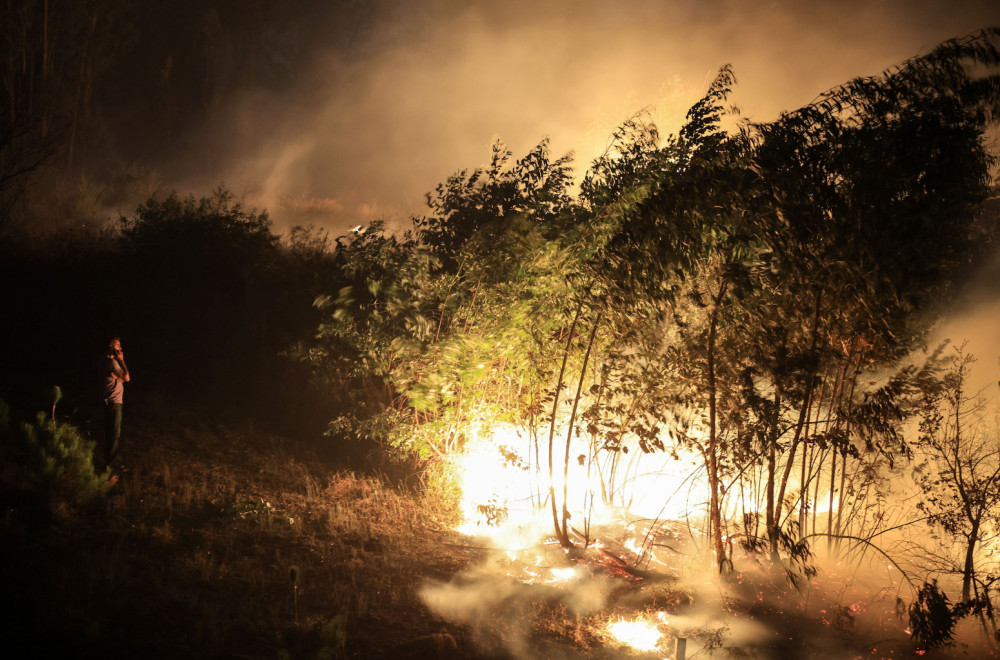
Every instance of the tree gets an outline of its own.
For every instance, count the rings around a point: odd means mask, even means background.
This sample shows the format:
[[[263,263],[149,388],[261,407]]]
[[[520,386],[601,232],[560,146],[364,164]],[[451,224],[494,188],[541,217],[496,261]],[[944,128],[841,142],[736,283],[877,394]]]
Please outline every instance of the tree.
[[[239,390],[263,378],[257,369],[263,366],[266,355],[277,352],[270,343],[271,328],[276,322],[268,313],[275,296],[284,294],[269,291],[270,274],[278,256],[278,239],[271,232],[271,222],[267,212],[244,208],[222,185],[211,196],[199,198],[178,196],[175,192],[162,199],[154,195],[121,223],[121,229],[116,318],[104,321],[109,324],[117,323],[123,336],[130,333],[148,347],[158,347],[145,356],[148,367],[154,367],[164,382],[218,400],[234,399]],[[188,359],[198,364],[195,378]]]
[[[500,140],[494,141],[489,167],[459,171],[437,187],[435,194],[427,194],[427,204],[432,213],[414,219],[415,233],[420,242],[447,265],[454,265],[455,256],[465,243],[480,229],[506,222],[519,216],[540,224],[551,222],[564,211],[569,202],[570,167],[571,154],[552,161],[549,152],[548,139],[544,139],[524,157],[512,162],[512,154]]]
[[[979,217],[992,161],[981,138],[999,103],[997,76],[974,77],[967,65],[1000,63],[993,30],[952,42],[876,77],[850,82],[820,96],[816,102],[767,124],[746,124],[733,134],[720,128],[734,76],[725,66],[676,136],[665,137],[638,116],[626,121],[583,180],[577,201],[566,194],[567,160],[550,161],[544,143],[519,162],[497,144],[490,167],[456,174],[429,199],[432,215],[417,220],[410,244],[387,242],[400,267],[385,269],[377,251],[373,268],[388,275],[368,283],[371,295],[343,291],[332,317],[351,319],[331,336],[357,347],[374,335],[349,329],[379,327],[375,351],[396,360],[380,374],[412,438],[428,428],[448,440],[438,450],[460,445],[462,425],[481,410],[477,403],[502,400],[526,420],[542,420],[549,433],[549,474],[566,469],[569,442],[584,432],[591,437],[591,452],[613,457],[634,439],[647,452],[684,445],[702,454],[708,481],[706,496],[709,537],[720,571],[729,566],[727,502],[747,497],[745,486],[757,479],[766,501],[747,503],[764,512],[765,544],[774,558],[806,556],[802,539],[808,513],[824,495],[830,503],[825,532],[833,538],[848,523],[833,506],[850,489],[848,465],[864,457],[881,456],[889,463],[908,450],[903,437],[904,395],[916,372],[896,366],[926,332],[931,302],[955,285],[960,267],[980,255],[997,228]],[[550,478],[549,493],[557,537],[569,547],[566,504]],[[559,466],[554,451],[557,425],[568,419],[567,448]],[[880,369],[894,374],[875,387],[864,376]],[[374,299],[367,309],[350,301]]]
[[[645,193],[630,209],[605,254],[612,280],[637,287],[649,309],[649,337],[665,336],[673,322],[674,344],[657,355],[674,384],[673,399],[698,411],[702,430],[685,438],[705,456],[713,544],[720,566],[725,564],[720,507],[725,478],[743,479],[763,457],[766,468],[766,524],[772,556],[785,533],[787,498],[796,460],[801,467],[800,497],[803,521],[808,485],[823,467],[808,467],[805,450],[829,460],[829,535],[836,532],[833,514],[839,459],[840,493],[844,493],[845,465],[862,448],[892,456],[906,450],[899,432],[905,373],[875,391],[857,387],[861,373],[895,364],[926,331],[928,305],[951,286],[963,260],[974,259],[996,228],[980,223],[978,210],[986,197],[990,158],[981,139],[1000,99],[996,75],[977,78],[968,73],[967,64],[997,65],[996,29],[953,41],[877,77],[852,81],[821,96],[816,102],[767,124],[745,125],[739,134],[730,136],[717,128],[733,76],[725,68],[704,100],[693,108],[682,131],[663,148],[661,158],[638,159],[625,149],[626,161],[647,163]]]
[[[955,570],[962,578],[961,602],[967,603],[973,600],[980,604],[981,621],[991,637],[996,631],[989,599],[989,587],[998,575],[984,581],[977,563],[981,548],[1000,535],[1000,437],[985,425],[983,396],[968,393],[968,380],[974,359],[958,346],[943,377],[925,379],[922,383],[922,399],[920,405],[920,439],[923,450],[922,460],[915,468],[916,479],[924,498],[917,507],[927,514],[927,524],[942,529],[958,541],[961,547]],[[988,605],[989,622],[982,615],[983,606]]]
[[[113,63],[131,45],[124,4],[118,0],[90,0],[73,3],[58,3],[45,0],[28,0],[24,2],[6,3],[0,8],[0,95],[4,99],[0,106],[0,227],[7,222],[16,202],[36,180],[41,168],[57,153],[66,158],[60,165],[71,170],[77,160],[77,138],[85,129],[91,135],[100,130],[98,85]],[[87,144],[101,145],[103,141],[94,139]]]

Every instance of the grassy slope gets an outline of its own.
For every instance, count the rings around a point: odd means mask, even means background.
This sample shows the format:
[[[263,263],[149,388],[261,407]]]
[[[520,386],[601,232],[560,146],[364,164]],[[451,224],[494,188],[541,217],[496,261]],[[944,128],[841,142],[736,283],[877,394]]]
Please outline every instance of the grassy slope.
[[[22,637],[40,657],[71,649],[77,657],[200,657],[275,658],[283,648],[294,657],[321,657],[324,645],[336,657],[470,657],[476,655],[464,631],[431,615],[414,593],[424,578],[447,578],[476,558],[477,552],[446,531],[452,513],[433,500],[388,486],[384,480],[343,471],[288,441],[255,432],[173,421],[167,424],[134,423],[128,428],[129,470],[106,498],[81,511],[57,513],[52,525],[34,530],[19,511],[8,508],[0,561],[6,601],[12,610],[4,619],[8,639]],[[293,565],[300,569],[297,598],[289,575]],[[338,649],[337,634],[342,633],[344,646]]]
[[[534,649],[530,657],[662,657],[615,652],[601,629],[608,619],[661,610],[682,614],[697,604],[675,583],[616,578],[601,607],[586,615],[573,614],[570,593],[542,585],[519,585],[506,596],[488,597],[508,583],[491,575],[477,588],[475,569],[488,554],[448,529],[456,515],[436,497],[389,485],[386,479],[355,474],[293,442],[254,431],[209,425],[190,418],[141,422],[128,419],[129,470],[109,494],[82,511],[57,510],[50,524],[33,527],[25,509],[6,504],[0,534],[0,580],[7,609],[0,632],[10,645],[19,640],[33,650],[26,657],[173,658],[468,658],[511,657],[510,639],[523,637]],[[766,624],[770,632],[749,647],[730,649],[737,655],[765,658],[857,657],[908,657],[906,645],[866,631],[870,626],[849,621],[844,629],[819,615],[827,610],[776,582],[768,595],[747,581],[748,592],[729,603],[733,613]],[[485,594],[490,607],[484,619],[464,626],[460,615],[447,622],[429,610],[416,594],[427,580],[452,581]],[[924,657],[983,657],[974,648],[951,647]],[[583,572],[607,579],[608,573],[592,555]],[[299,569],[297,597],[289,574],[293,566]]]

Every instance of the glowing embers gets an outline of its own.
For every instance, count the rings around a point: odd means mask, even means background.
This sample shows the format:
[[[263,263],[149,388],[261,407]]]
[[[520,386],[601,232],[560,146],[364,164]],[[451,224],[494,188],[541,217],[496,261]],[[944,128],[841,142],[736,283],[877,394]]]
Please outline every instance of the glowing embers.
[[[657,612],[655,621],[641,618],[630,620],[622,618],[607,625],[607,631],[615,641],[636,651],[647,652],[655,651],[659,648],[661,641],[666,635],[666,612]]]
[[[509,574],[525,584],[536,584],[540,583],[549,584],[555,584],[568,583],[580,576],[576,567],[552,567],[539,565],[533,566],[524,565],[518,574]]]

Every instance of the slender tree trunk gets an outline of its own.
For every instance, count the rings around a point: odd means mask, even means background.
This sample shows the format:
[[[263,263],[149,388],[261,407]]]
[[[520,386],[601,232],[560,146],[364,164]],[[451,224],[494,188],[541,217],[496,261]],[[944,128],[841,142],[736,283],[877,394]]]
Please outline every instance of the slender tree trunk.
[[[45,0],[43,4],[43,33],[42,56],[42,75],[41,77],[43,88],[48,89],[50,84],[50,76],[49,19],[49,1]],[[48,108],[44,108],[42,113],[41,130],[41,136],[44,141],[48,137],[49,125],[49,112]]]
[[[969,600],[971,592],[971,587],[974,574],[974,559],[975,551],[980,525],[980,519],[975,519],[967,538],[967,544],[963,569],[962,600],[965,601]]]
[[[841,475],[839,492],[840,496],[837,508],[835,531],[835,535],[836,539],[834,547],[837,554],[839,554],[840,546],[840,538],[842,535],[842,513],[845,507],[845,491],[847,468],[847,464],[849,456],[846,452],[842,455]]]
[[[774,495],[776,462],[776,448],[773,444],[768,448],[766,486],[765,522],[771,550],[772,554],[772,559],[775,548],[776,536],[777,527],[776,529],[774,514],[775,508]]]
[[[797,448],[800,442],[805,424],[806,417],[811,405],[811,386],[807,391],[802,404],[783,472],[775,504],[775,515],[774,513],[775,524],[780,526],[783,503],[788,482],[793,466]]]
[[[845,442],[849,442],[851,429],[850,418],[850,412],[853,406],[853,398],[858,378],[861,372],[862,357],[859,354],[850,383],[847,402],[848,408],[848,419],[844,424]],[[841,514],[844,506],[844,484],[848,454],[845,447],[842,456],[840,499],[838,503],[837,522],[837,527],[839,531]],[[834,541],[834,546],[838,552],[842,539],[838,536]]]
[[[804,537],[807,533],[807,528],[808,504],[809,500],[808,496],[809,478],[811,474],[809,467],[812,452],[810,446],[806,444],[801,453],[801,457],[802,461],[800,475],[800,499],[799,522],[799,537]]]
[[[78,82],[75,102],[72,117],[70,139],[68,153],[68,168],[72,168],[74,157],[74,150],[77,137],[76,133],[78,125],[78,120],[82,105],[84,101],[84,93],[88,78],[87,73],[87,69],[88,63],[87,58],[88,52],[92,37],[96,28],[98,17],[95,11],[85,42],[83,50],[80,58],[80,78]]]
[[[828,376],[825,374],[821,381],[818,400],[811,407],[814,412],[809,419],[810,427],[807,437],[803,440],[804,446],[801,459],[799,509],[799,525],[798,534],[800,539],[806,535],[807,518],[809,506],[808,489],[810,473],[809,468],[809,462],[812,453],[810,445],[807,441],[809,436],[814,435],[816,429],[819,422],[826,395]]]
[[[811,512],[811,523],[813,531],[817,529],[817,512],[820,493],[820,487],[822,480],[823,472],[823,468],[828,450],[816,448],[817,464],[815,471],[813,497],[813,506]]]
[[[710,537],[715,551],[717,566],[720,573],[725,571],[727,560],[722,536],[720,490],[721,483],[719,473],[718,453],[717,402],[718,394],[715,367],[715,347],[719,310],[727,288],[727,282],[723,281],[714,301],[708,336],[707,357],[707,383],[709,398],[709,440],[707,450],[707,473],[710,491],[709,516]]]
[[[568,529],[569,512],[568,507],[568,476],[570,461],[570,447],[576,415],[586,377],[588,362],[601,318],[601,314],[597,315],[591,331],[580,372],[580,377],[574,399],[567,431],[564,461],[564,472],[562,518],[562,532],[564,537],[569,538]]]
[[[531,455],[532,444],[534,449],[535,483],[532,495],[535,500],[535,510],[540,513],[544,505],[541,487],[542,479],[540,451],[537,425],[534,420],[534,413],[532,413],[532,419],[530,423],[529,456]]]
[[[833,447],[831,453],[831,467],[829,493],[828,502],[827,529],[830,534],[827,538],[828,540],[828,553],[832,552],[833,544],[833,512],[835,497],[835,492],[837,468],[837,452],[836,447]]]
[[[777,443],[778,437],[779,411],[781,403],[780,393],[776,392],[774,397],[768,442],[766,497],[766,524],[772,561],[776,561],[779,559],[777,551],[778,541],[778,528],[775,516],[775,484]]]
[[[783,473],[777,498],[775,504],[775,524],[780,527],[784,496],[794,461],[796,450],[810,410],[817,375],[814,367],[809,377],[809,381],[805,393]],[[816,298],[810,349],[810,354],[815,354],[819,340],[819,327],[822,298],[822,293],[818,292]]]
[[[572,322],[568,332],[567,341],[562,362],[553,397],[552,415],[548,443],[549,493],[554,526],[556,535],[562,547],[568,548],[573,546],[564,530],[564,526],[560,524],[559,508],[556,502],[554,478],[554,435],[560,392],[562,387],[566,366],[571,348],[576,325],[582,312],[583,304],[582,297],[579,302]]]

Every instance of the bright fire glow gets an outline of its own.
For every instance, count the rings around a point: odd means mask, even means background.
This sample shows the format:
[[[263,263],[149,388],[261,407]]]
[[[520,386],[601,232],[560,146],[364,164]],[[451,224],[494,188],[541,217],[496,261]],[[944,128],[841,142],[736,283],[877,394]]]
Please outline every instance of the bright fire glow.
[[[576,569],[572,567],[567,567],[563,568],[554,568],[550,571],[552,575],[550,582],[565,582],[571,580],[577,576]]]
[[[656,623],[640,620],[622,620],[608,624],[607,629],[616,641],[638,651],[648,652],[656,650],[662,635]]]
[[[664,437],[671,452],[645,453],[633,445],[628,452],[597,451],[583,438],[575,437],[570,447],[566,505],[572,542],[596,542],[593,530],[610,526],[624,532],[615,538],[622,548],[648,560],[660,552],[652,540],[666,529],[656,521],[677,521],[684,524],[688,535],[698,536],[705,521],[708,488],[702,457]],[[510,424],[472,425],[466,429],[464,447],[451,458],[461,491],[462,523],[457,530],[465,534],[487,538],[497,547],[506,550],[510,560],[518,560],[521,552],[555,540],[551,493],[555,494],[556,508],[562,510],[565,431],[557,427],[555,437],[562,438],[551,451],[556,461],[549,484],[547,433],[534,439],[528,431]],[[723,517],[736,521],[747,511],[758,511],[762,504],[731,497],[723,500]],[[811,505],[821,514],[829,505],[826,493]]]
[[[526,431],[507,424],[495,424],[488,428],[482,426],[470,428],[466,433],[468,441],[454,462],[462,493],[463,533],[490,537],[497,544],[508,549],[524,548],[551,533],[552,524],[547,443],[543,438],[537,445]],[[635,516],[653,519],[682,519],[702,516],[699,505],[690,502],[704,500],[705,483],[699,471],[700,459],[695,453],[678,452],[679,459],[663,453],[645,454],[634,446],[628,452],[591,454],[589,445],[580,439],[574,439],[570,452],[567,505],[573,525],[582,530],[585,519],[595,523],[617,519],[624,510]],[[553,477],[557,506],[562,506],[565,433],[556,432],[563,439],[553,450],[556,461]]]

